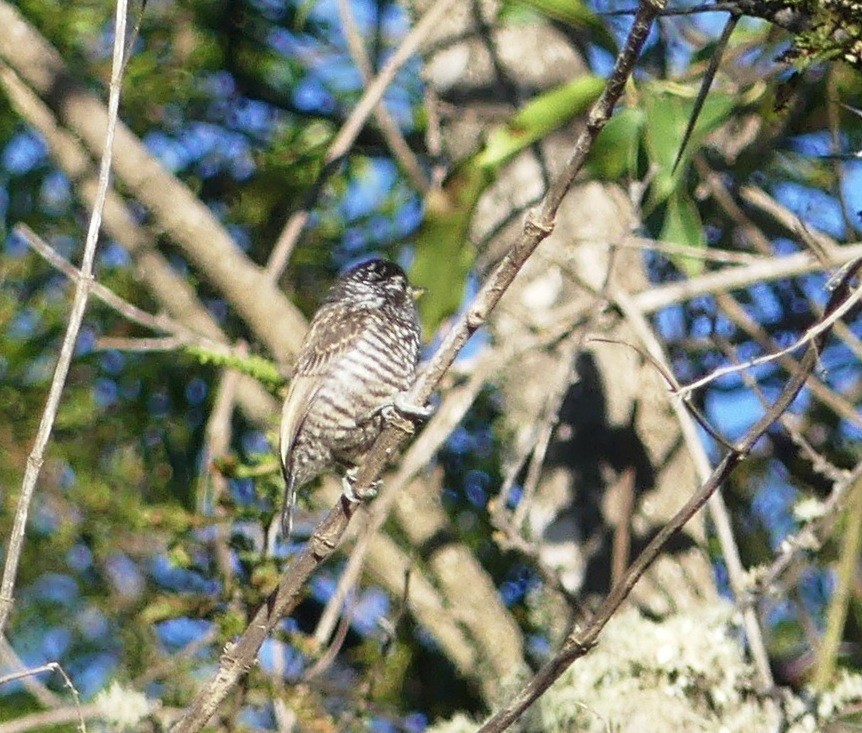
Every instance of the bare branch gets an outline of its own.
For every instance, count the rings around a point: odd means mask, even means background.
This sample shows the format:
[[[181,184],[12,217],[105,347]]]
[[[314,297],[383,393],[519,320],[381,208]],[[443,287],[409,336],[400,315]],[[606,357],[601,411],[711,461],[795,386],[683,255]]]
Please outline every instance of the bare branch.
[[[57,673],[64,680],[64,685],[70,692],[73,698],[74,705],[73,710],[76,716],[68,721],[71,722],[77,721],[79,730],[83,733],[86,733],[86,726],[84,720],[84,715],[80,701],[80,696],[78,691],[61,665],[56,662],[52,662],[38,667],[23,670],[0,677],[0,685],[16,680],[40,674],[44,672],[50,672]],[[2,731],[2,726],[0,726],[0,731]]]
[[[539,210],[528,217],[523,232],[485,282],[464,314],[457,319],[428,364],[411,389],[408,398],[416,404],[426,403],[460,350],[475,331],[482,325],[534,250],[552,232],[559,205],[575,180],[595,139],[606,123],[622,93],[657,13],[664,5],[664,0],[644,1],[616,62],[614,69],[602,94],[589,113],[586,126],[577,139],[572,153],[562,170],[552,183]],[[190,733],[204,726],[229,691],[253,663],[260,645],[279,620],[295,606],[301,587],[314,569],[335,550],[356,508],[343,497],[314,532],[308,544],[285,570],[278,588],[259,611],[239,640],[223,655],[219,671],[195,700],[187,713],[174,729],[175,733]],[[362,493],[380,474],[406,436],[396,427],[390,426],[381,435],[357,475],[355,485],[357,493]],[[368,91],[379,87],[381,93],[387,82],[386,74],[402,52],[410,55],[404,44],[392,58]],[[445,11],[449,3],[440,1],[418,24],[415,31],[435,22],[437,14]]]
[[[4,632],[14,601],[13,595],[30,506],[67,377],[91,288],[94,261],[103,208],[106,198],[113,155],[114,134],[117,122],[126,30],[127,0],[118,0],[116,8],[112,68],[108,109],[107,131],[103,141],[103,150],[100,168],[98,193],[90,221],[82,259],[81,278],[76,285],[74,298],[68,324],[33,448],[28,459],[8,545],[0,592],[0,634]]]
[[[776,401],[715,468],[710,477],[659,532],[637,558],[621,581],[615,585],[590,622],[583,630],[577,629],[567,638],[562,648],[513,699],[506,707],[492,717],[479,729],[479,733],[500,733],[508,728],[527,708],[535,702],[571,664],[588,653],[596,643],[604,627],[630,593],[633,587],[673,535],[683,527],[729,477],[769,427],[790,405],[817,364],[818,356],[828,331],[824,331],[809,346],[801,362],[799,371],[790,378]],[[862,265],[860,259],[845,276],[828,303],[824,321],[849,298],[849,284]]]
[[[368,118],[378,106],[386,90],[394,79],[397,72],[410,57],[454,4],[454,0],[440,0],[420,19],[403,40],[400,46],[387,60],[376,77],[367,85],[364,93],[346,121],[330,145],[325,158],[326,164],[331,164],[347,154]],[[279,236],[272,250],[266,269],[267,276],[274,281],[279,278],[308,219],[308,206],[291,216]]]

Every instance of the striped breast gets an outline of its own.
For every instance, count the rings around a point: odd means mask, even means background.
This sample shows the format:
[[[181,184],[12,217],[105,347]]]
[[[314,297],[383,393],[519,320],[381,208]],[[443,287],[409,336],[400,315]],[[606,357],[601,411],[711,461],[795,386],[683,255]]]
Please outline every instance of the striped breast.
[[[393,401],[396,395],[410,387],[415,373],[420,343],[420,330],[413,311],[408,319],[393,318],[383,311],[371,311],[363,314],[349,346],[332,355],[322,372],[317,375],[317,387],[309,402],[291,452],[291,468],[296,474],[298,486],[312,479],[334,462],[353,464],[360,461],[382,430],[383,422],[380,409]]]

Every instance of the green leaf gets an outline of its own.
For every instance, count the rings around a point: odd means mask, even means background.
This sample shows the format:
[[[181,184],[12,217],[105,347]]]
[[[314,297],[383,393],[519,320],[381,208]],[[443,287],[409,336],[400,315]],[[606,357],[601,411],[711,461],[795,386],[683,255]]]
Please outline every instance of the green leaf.
[[[502,18],[512,17],[520,9],[528,9],[577,29],[590,31],[590,40],[615,54],[618,50],[615,40],[600,17],[585,3],[580,0],[506,0],[500,13]]]
[[[278,389],[285,381],[274,362],[257,355],[250,355],[243,357],[226,354],[195,345],[185,346],[185,351],[194,357],[202,364],[212,364],[216,366],[230,368],[252,377],[272,389]]]
[[[472,247],[467,241],[467,231],[477,200],[493,178],[472,157],[456,167],[447,180],[442,190],[428,197],[425,218],[414,248],[414,259],[410,274],[411,282],[426,290],[417,302],[425,333],[433,332],[442,321],[456,312],[462,301],[467,280],[475,255]]]
[[[574,118],[586,112],[599,96],[605,85],[604,79],[593,75],[585,75],[575,80],[544,93],[530,101],[504,125],[492,129],[488,135],[483,149],[478,155],[477,164],[482,167],[496,169],[525,148]]]
[[[679,188],[674,191],[667,200],[664,219],[660,237],[662,241],[704,249],[706,248],[706,239],[701,218],[695,202],[683,189]],[[703,270],[704,263],[703,259],[690,257],[683,255],[671,255],[670,258],[673,263],[690,277],[700,274]]]
[[[448,178],[440,194],[429,197],[425,219],[416,242],[411,282],[427,290],[418,303],[424,329],[428,332],[434,331],[441,321],[455,313],[462,301],[467,280],[475,255],[466,238],[473,211],[481,195],[494,178],[499,167],[537,140],[587,110],[604,88],[604,80],[595,76],[585,76],[536,97],[515,114],[509,122],[492,130],[487,137],[485,146],[477,155],[460,163]]]
[[[629,176],[637,176],[637,156],[646,116],[642,110],[635,108],[627,108],[616,114],[608,122],[594,143],[586,163],[587,170],[592,177],[607,180],[616,180]]]
[[[688,120],[693,111],[696,91],[669,84],[656,84],[643,91],[644,108],[646,116],[644,141],[651,165],[655,167],[656,173],[651,189],[654,204],[666,200],[678,186],[692,154],[698,149],[705,136],[725,121],[735,105],[734,99],[728,95],[717,92],[711,92],[704,105],[686,149],[674,173],[673,166],[680,148]]]

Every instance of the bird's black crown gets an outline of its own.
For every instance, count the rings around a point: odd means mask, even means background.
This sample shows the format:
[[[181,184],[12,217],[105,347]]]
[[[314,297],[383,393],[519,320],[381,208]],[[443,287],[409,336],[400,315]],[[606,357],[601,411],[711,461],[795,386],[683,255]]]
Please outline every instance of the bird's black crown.
[[[346,272],[341,278],[345,280],[353,280],[374,283],[378,282],[381,283],[394,279],[401,278],[406,282],[407,278],[405,273],[401,267],[394,263],[388,260],[377,258],[366,261],[356,266]]]
[[[333,303],[346,298],[354,301],[376,303],[378,308],[386,303],[398,307],[411,302],[412,309],[413,293],[406,275],[401,267],[390,261],[378,258],[366,261],[350,269],[341,276],[330,293],[328,300]]]

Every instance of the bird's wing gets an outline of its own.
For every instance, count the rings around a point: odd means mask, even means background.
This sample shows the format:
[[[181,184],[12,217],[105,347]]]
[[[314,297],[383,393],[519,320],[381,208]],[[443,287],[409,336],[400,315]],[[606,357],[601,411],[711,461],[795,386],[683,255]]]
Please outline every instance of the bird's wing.
[[[346,318],[338,312],[334,304],[327,303],[318,312],[313,320],[297,359],[287,396],[283,407],[279,438],[279,451],[286,488],[282,514],[282,531],[285,538],[291,535],[297,488],[296,477],[290,469],[290,456],[297,436],[321,383],[323,376],[334,361],[349,349],[362,334],[367,319],[361,311],[353,312]]]
[[[286,542],[292,533],[293,516],[296,502],[297,486],[296,476],[290,469],[289,458],[296,436],[308,410],[309,405],[318,386],[318,379],[313,376],[297,376],[292,380],[283,408],[279,439],[279,448],[283,475],[285,480],[285,493],[282,511],[282,535]]]
[[[297,435],[321,382],[321,378],[336,359],[348,350],[362,336],[369,315],[361,310],[352,311],[347,318],[337,310],[338,304],[327,303],[317,312],[298,356],[289,390],[283,407],[280,431],[280,452],[283,469],[287,480],[288,459]]]

